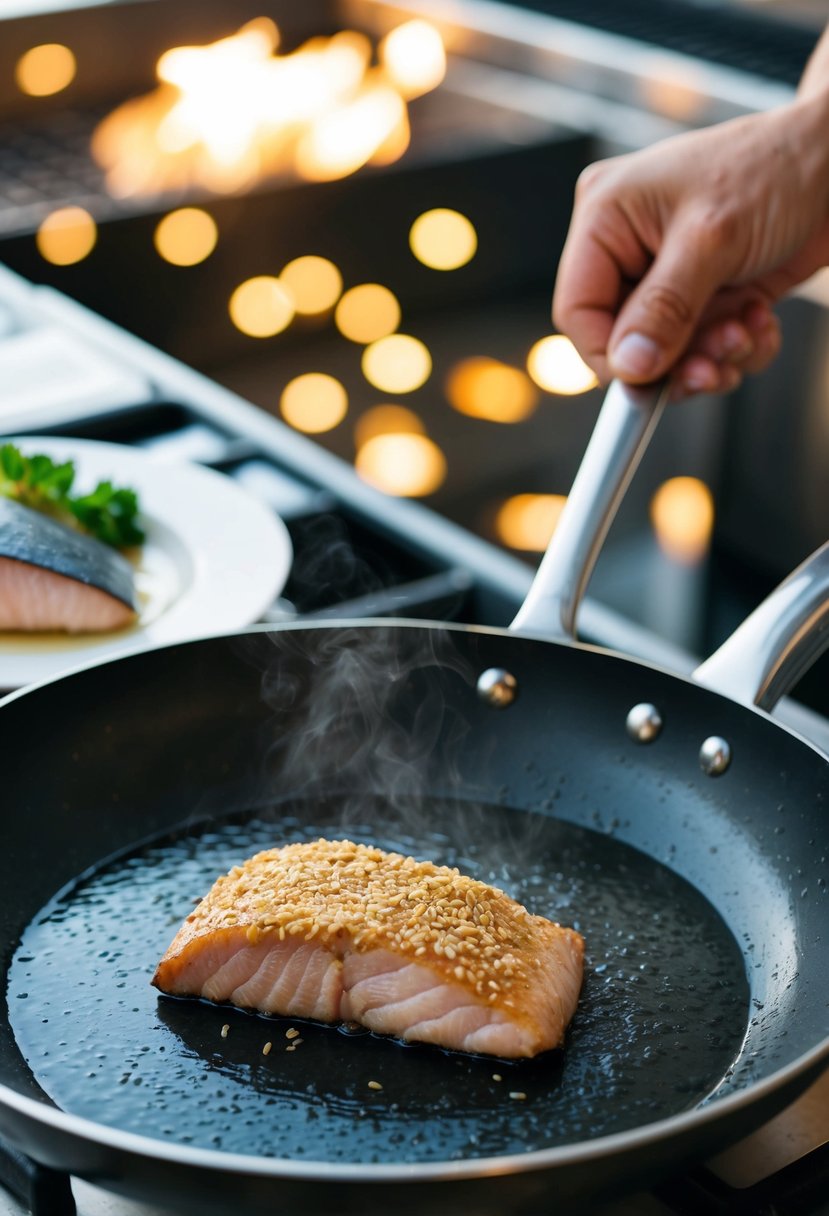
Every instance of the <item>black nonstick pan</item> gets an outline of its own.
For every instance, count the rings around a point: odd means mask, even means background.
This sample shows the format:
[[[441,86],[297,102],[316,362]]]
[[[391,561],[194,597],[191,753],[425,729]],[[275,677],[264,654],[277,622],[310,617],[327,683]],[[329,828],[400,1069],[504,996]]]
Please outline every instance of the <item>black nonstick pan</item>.
[[[829,546],[802,566],[691,680],[597,649],[536,635],[569,632],[598,545],[660,409],[659,396],[613,387],[540,576],[512,631],[394,622],[349,623],[251,631],[130,655],[12,695],[0,705],[3,764],[3,848],[0,852],[0,936],[7,1000],[0,1026],[0,1136],[33,1159],[178,1212],[537,1212],[577,1208],[718,1150],[771,1117],[818,1075],[827,1059],[829,760],[766,713],[826,641]],[[259,848],[323,834],[356,838],[457,865],[583,933],[587,948],[585,989],[564,1049],[522,1063],[460,1055],[327,1027],[160,997],[148,981],[178,924],[218,874]]]

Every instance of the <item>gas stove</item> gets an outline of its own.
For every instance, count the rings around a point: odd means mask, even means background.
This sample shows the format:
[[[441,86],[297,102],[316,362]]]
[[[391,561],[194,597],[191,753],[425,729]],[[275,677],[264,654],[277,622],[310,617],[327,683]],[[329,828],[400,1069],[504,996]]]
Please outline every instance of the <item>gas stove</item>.
[[[41,370],[39,396],[25,404],[26,432],[93,438],[140,447],[161,457],[185,458],[217,469],[269,503],[290,528],[295,552],[294,570],[283,592],[263,618],[405,616],[505,626],[525,596],[532,574],[530,566],[414,502],[388,498],[360,481],[350,467],[242,399],[121,330],[52,289],[38,288],[0,269],[0,345],[26,338],[15,371],[21,390]],[[758,1213],[818,1216],[829,1212],[829,1075],[825,1075],[796,1103],[748,1139],[683,1174],[597,1209],[604,1216],[668,1216],[672,1213]],[[158,1212],[81,1181],[51,1172],[10,1152],[0,1150],[0,1216],[14,1216],[27,1211],[42,1216],[161,1216]],[[693,668],[695,658],[589,597],[581,614],[584,638],[684,672]],[[829,752],[829,720],[789,698],[780,705],[777,714]],[[1,425],[8,434],[20,429],[24,418],[7,409]],[[73,387],[66,389],[70,361]]]

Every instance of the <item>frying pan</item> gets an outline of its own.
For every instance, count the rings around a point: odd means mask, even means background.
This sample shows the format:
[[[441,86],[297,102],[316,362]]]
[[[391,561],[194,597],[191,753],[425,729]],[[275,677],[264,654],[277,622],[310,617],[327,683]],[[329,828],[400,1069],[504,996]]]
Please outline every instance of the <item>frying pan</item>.
[[[259,629],[120,657],[13,694],[0,705],[3,752],[3,848],[0,852],[0,940],[8,993],[0,1028],[0,1136],[31,1158],[130,1196],[188,1211],[419,1212],[533,1212],[590,1201],[658,1177],[740,1138],[796,1097],[826,1066],[829,995],[827,874],[829,761],[767,712],[828,641],[829,545],[792,575],[690,680],[572,640],[578,603],[608,524],[662,409],[664,390],[635,391],[612,385],[554,539],[512,630],[392,621]],[[515,892],[533,909],[580,928],[588,942],[585,989],[564,1050],[519,1063],[472,1057],[301,1023],[302,1046],[285,1051],[287,1021],[158,997],[147,981],[178,923],[216,875],[260,846],[322,833],[357,837],[461,866]]]

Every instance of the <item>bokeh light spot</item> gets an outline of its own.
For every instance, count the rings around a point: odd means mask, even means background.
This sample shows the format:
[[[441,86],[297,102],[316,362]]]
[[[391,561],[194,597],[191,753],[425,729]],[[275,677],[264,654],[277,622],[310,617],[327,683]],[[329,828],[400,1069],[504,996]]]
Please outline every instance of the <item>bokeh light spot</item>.
[[[307,315],[315,315],[333,308],[342,293],[342,277],[336,265],[328,259],[314,255],[306,255],[294,259],[285,266],[279,277],[281,282],[291,295],[297,313]]]
[[[388,288],[376,283],[366,283],[354,287],[344,293],[337,306],[335,313],[335,323],[343,336],[356,343],[367,344],[393,333],[399,324],[401,316],[400,306],[395,296]]]
[[[554,531],[566,502],[564,495],[524,493],[510,497],[499,507],[495,521],[496,535],[501,542],[514,549],[540,552],[545,550]]]
[[[306,373],[295,378],[287,384],[281,396],[280,407],[282,415],[289,424],[301,431],[314,434],[330,431],[344,419],[348,409],[348,397],[344,386],[335,377],[322,373]]]
[[[498,423],[517,423],[527,418],[535,410],[539,396],[538,390],[524,371],[488,357],[480,356],[462,360],[451,370],[446,383],[446,394],[451,405],[459,412],[469,416]]]
[[[561,395],[577,395],[596,387],[598,380],[594,373],[582,359],[569,339],[562,335],[549,335],[534,344],[527,358],[527,369],[533,380],[544,390]]]
[[[56,265],[70,265],[81,261],[92,251],[97,239],[97,226],[91,215],[85,209],[75,206],[70,206],[54,211],[43,220],[36,234],[36,244],[39,252],[46,261]]]
[[[15,81],[21,92],[31,96],[48,96],[56,94],[68,86],[76,75],[76,61],[73,52],[63,44],[49,43],[33,47],[21,56],[15,67]]]
[[[374,386],[384,392],[393,393],[404,393],[416,390],[427,380],[431,372],[431,356],[426,346],[418,338],[402,334],[391,334],[366,347],[362,357],[362,370],[367,380]]]
[[[360,448],[355,461],[355,467],[359,475],[369,483],[391,495],[413,497],[425,496],[437,490],[445,479],[447,470],[446,459],[440,448],[425,435],[416,433],[391,433],[374,435]]]
[[[376,435],[392,433],[424,433],[425,429],[422,420],[414,411],[402,406],[391,404],[382,404],[373,407],[363,413],[355,425],[355,444],[358,449]]]
[[[203,262],[214,250],[218,237],[218,231],[214,218],[202,209],[189,207],[176,210],[163,217],[157,226],[154,235],[154,246],[163,259],[176,266],[187,267]]]
[[[409,243],[413,254],[422,263],[432,269],[447,271],[457,269],[470,261],[477,251],[477,234],[474,226],[468,218],[457,211],[445,208],[438,208],[423,213],[413,222],[409,235]]]
[[[294,304],[289,294],[277,278],[273,276],[256,276],[240,284],[232,293],[229,303],[229,312],[234,325],[243,333],[254,337],[263,338],[275,335],[287,328],[294,316]]]
[[[687,476],[680,476],[665,481],[654,494],[650,506],[650,518],[660,547],[667,555],[680,562],[690,564],[699,561],[705,554],[709,546],[714,520],[714,501],[709,487],[699,479]]]

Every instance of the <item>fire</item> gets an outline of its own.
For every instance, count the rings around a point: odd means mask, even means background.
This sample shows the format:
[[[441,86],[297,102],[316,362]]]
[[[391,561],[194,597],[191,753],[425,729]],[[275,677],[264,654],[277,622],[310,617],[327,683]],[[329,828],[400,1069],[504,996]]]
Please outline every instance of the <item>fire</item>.
[[[347,176],[369,163],[388,164],[402,156],[410,142],[407,100],[437,86],[445,73],[445,54],[439,32],[418,19],[394,29],[394,42],[384,41],[376,65],[370,40],[360,33],[345,30],[330,37],[314,37],[292,53],[278,55],[279,30],[268,17],[246,23],[237,33],[208,45],[171,48],[160,57],[157,67],[159,85],[152,92],[123,103],[100,123],[91,140],[93,153],[106,172],[109,193],[122,197],[198,187],[217,193],[237,192],[268,176],[291,172],[307,180],[322,181]],[[409,63],[408,74],[402,74],[401,63]]]

